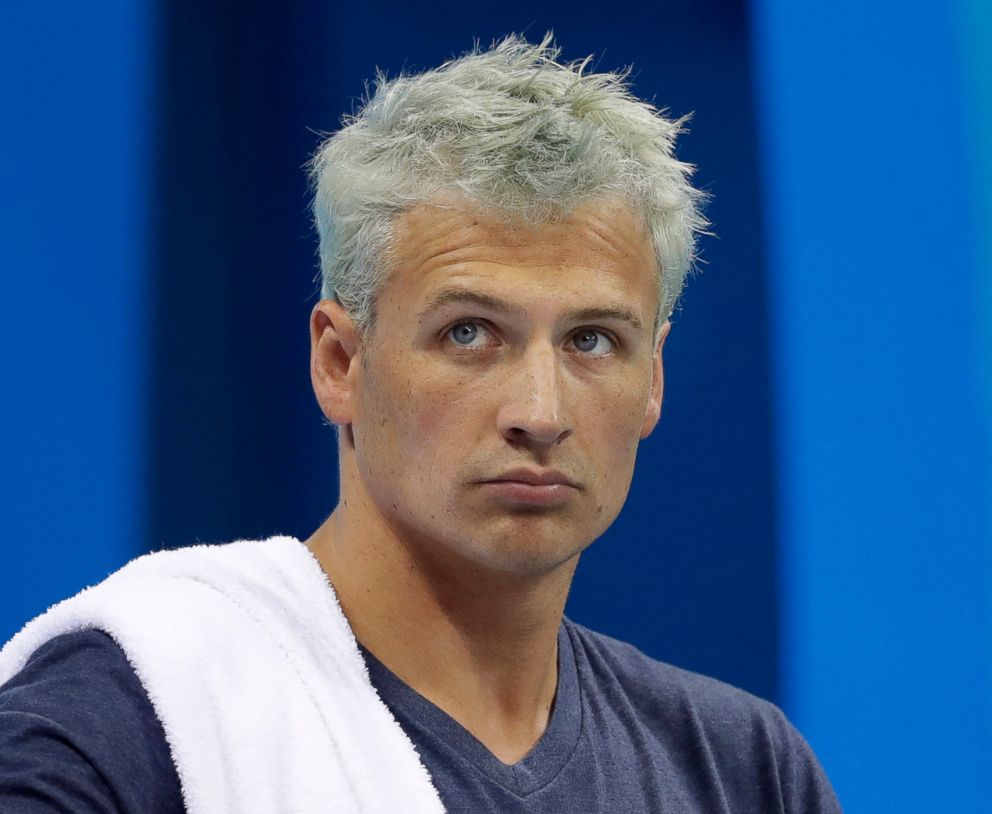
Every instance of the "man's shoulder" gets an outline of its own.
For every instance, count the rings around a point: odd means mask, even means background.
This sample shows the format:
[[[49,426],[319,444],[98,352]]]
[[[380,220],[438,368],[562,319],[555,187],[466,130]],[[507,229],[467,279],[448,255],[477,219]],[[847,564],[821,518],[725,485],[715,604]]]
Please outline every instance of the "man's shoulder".
[[[42,798],[57,802],[61,810],[83,811],[170,812],[183,810],[179,785],[164,733],[151,704],[120,647],[106,634],[93,628],[59,635],[42,644],[30,657],[22,670],[0,687],[0,808],[5,811],[35,810],[29,801]]]
[[[639,724],[664,737],[702,745],[716,757],[750,753],[759,759],[789,762],[816,763],[808,744],[775,704],[725,682],[654,659],[631,644],[594,631],[566,620],[576,654],[583,689],[591,703],[617,708],[624,714],[634,716]]]
[[[604,733],[622,732],[653,754],[666,757],[671,774],[702,796],[717,787],[725,799],[740,802],[740,810],[839,812],[839,805],[827,779],[808,744],[776,705],[727,683],[653,659],[632,645],[566,620],[565,624],[575,653],[583,703]]]
[[[772,703],[723,681],[658,660],[648,655],[632,644],[595,631],[567,619],[565,623],[581,666],[585,666],[588,678],[621,689],[631,700],[649,703],[681,706],[688,705],[723,719],[729,716],[780,720],[784,717],[780,709]]]
[[[23,668],[0,687],[0,714],[23,714],[46,720],[67,730],[75,730],[84,735],[92,734],[116,720],[134,722],[136,726],[158,725],[146,695],[125,654],[109,635],[97,629],[83,629],[58,635],[40,645],[32,654]]]

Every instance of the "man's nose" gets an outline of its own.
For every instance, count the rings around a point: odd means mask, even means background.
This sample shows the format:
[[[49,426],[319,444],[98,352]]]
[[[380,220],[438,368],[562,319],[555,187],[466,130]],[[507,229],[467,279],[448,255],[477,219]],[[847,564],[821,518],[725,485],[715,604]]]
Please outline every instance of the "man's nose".
[[[549,343],[530,346],[524,354],[512,362],[512,373],[505,381],[505,392],[501,394],[501,403],[497,418],[498,428],[504,438],[514,444],[550,446],[561,442],[573,432],[566,408],[557,353],[553,345]]]

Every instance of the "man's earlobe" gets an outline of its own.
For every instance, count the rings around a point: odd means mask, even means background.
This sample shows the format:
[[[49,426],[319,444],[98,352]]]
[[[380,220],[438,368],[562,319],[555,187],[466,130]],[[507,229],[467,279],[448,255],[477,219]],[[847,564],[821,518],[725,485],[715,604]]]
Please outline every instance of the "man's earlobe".
[[[670,321],[666,320],[660,329],[652,361],[652,379],[648,402],[640,434],[641,439],[647,438],[660,420],[664,388],[664,378],[662,354],[664,344],[671,327]]]
[[[315,395],[323,413],[330,422],[342,426],[350,425],[352,418],[353,363],[359,350],[358,332],[350,316],[338,302],[324,299],[317,303],[312,312],[310,322],[311,346],[311,379]]]

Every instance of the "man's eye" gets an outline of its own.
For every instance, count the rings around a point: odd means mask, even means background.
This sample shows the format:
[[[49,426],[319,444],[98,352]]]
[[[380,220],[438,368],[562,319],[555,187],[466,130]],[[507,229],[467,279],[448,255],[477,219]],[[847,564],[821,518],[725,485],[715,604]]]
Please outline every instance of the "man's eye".
[[[484,327],[478,323],[474,322],[462,322],[453,326],[447,331],[447,335],[456,346],[468,348],[481,347],[488,341],[488,333]]]
[[[592,329],[581,329],[573,335],[572,341],[576,349],[583,353],[596,356],[609,354],[614,348],[614,343],[609,337],[600,331]]]

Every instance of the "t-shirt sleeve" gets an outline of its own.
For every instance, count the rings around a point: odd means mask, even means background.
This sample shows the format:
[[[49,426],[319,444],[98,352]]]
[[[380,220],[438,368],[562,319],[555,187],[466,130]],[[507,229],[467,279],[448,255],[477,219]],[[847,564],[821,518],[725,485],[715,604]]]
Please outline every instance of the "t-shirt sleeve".
[[[777,706],[743,692],[710,682],[713,692],[702,706],[706,709],[703,719],[708,721],[702,736],[706,742],[713,775],[718,776],[729,799],[747,802],[740,808],[731,805],[732,810],[758,811],[781,814],[841,814],[841,807],[824,770],[808,743]]]
[[[799,814],[841,814],[841,808],[832,786],[816,756],[807,742],[778,708],[773,708],[777,719],[775,728],[779,730],[778,771],[784,811]]]
[[[66,812],[77,814],[180,814],[184,811],[179,783],[162,727],[142,686],[123,653],[109,636],[94,629],[56,637],[35,652],[22,671],[0,688],[0,810],[7,814],[50,814]]]

